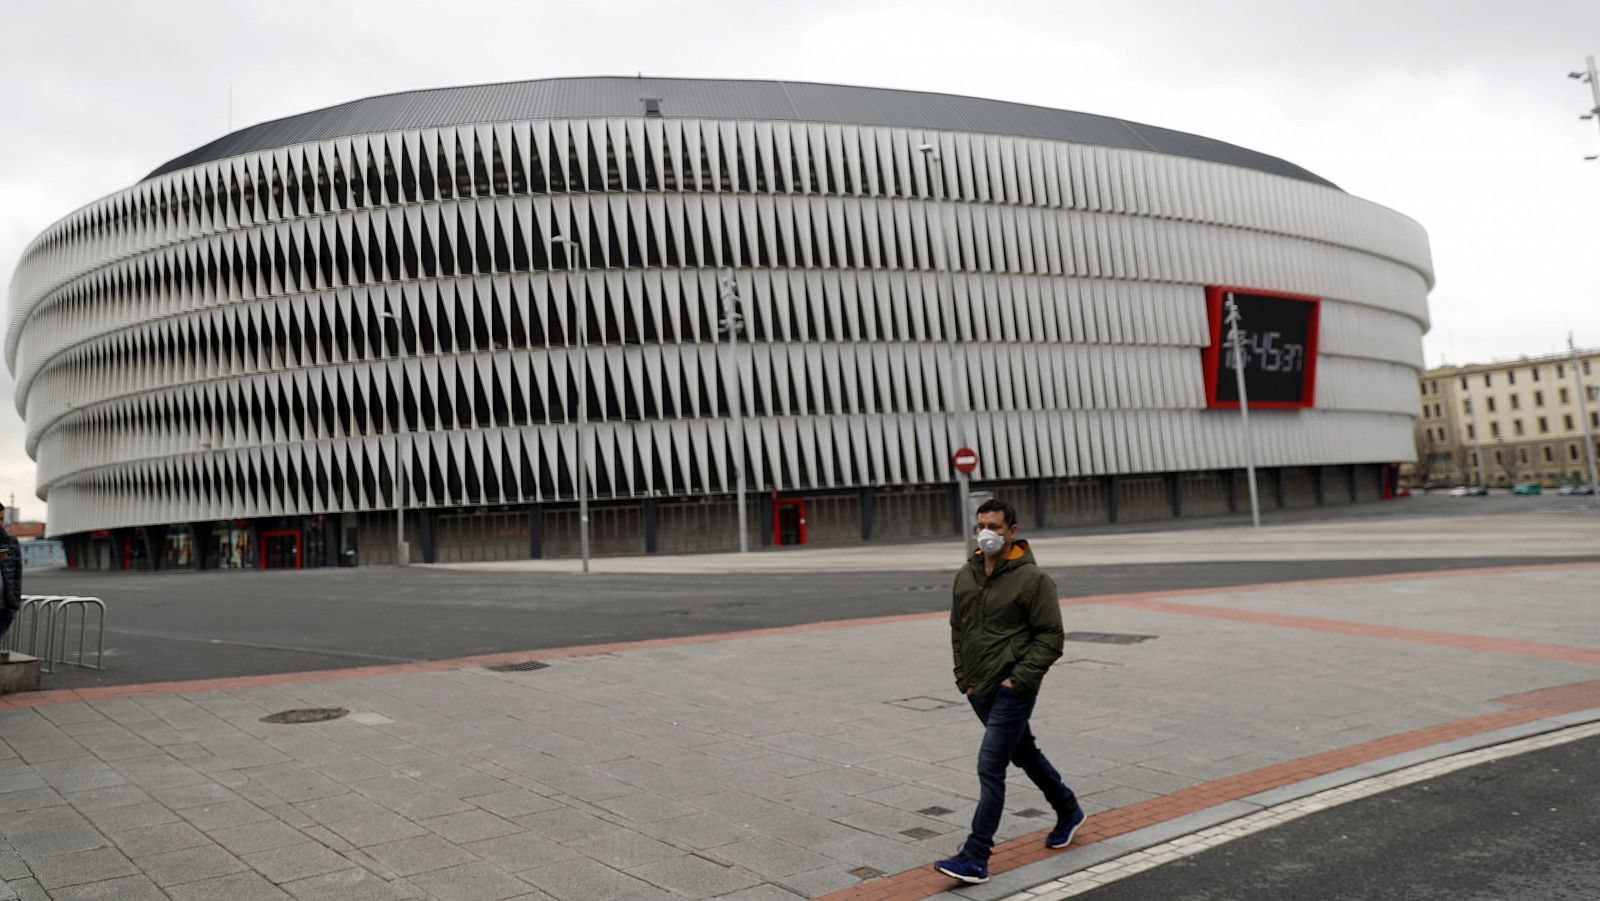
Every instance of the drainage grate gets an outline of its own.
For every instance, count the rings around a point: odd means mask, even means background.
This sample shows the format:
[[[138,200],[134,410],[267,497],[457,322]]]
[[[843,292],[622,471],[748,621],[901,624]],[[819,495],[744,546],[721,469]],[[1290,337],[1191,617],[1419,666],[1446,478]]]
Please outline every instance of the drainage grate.
[[[1014,812],[1014,816],[1025,818],[1042,818],[1048,816],[1047,812],[1036,808],[1028,808]]]
[[[1135,644],[1156,638],[1158,636],[1133,634],[1093,632],[1075,632],[1066,632],[1063,638],[1067,641],[1127,645]]]
[[[900,831],[900,834],[916,840],[920,840],[935,837],[940,833],[923,827],[914,827],[909,829]]]
[[[849,874],[861,880],[869,880],[885,876],[885,872],[869,866],[861,866],[848,871]]]
[[[932,806],[918,811],[919,814],[927,816],[941,816],[954,813],[953,810],[940,806]]]
[[[516,663],[488,667],[487,669],[494,672],[527,672],[539,670],[550,667],[548,663],[536,660],[529,660]]]
[[[312,708],[285,711],[262,717],[260,721],[264,723],[277,724],[300,724],[324,722],[340,718],[349,714],[349,710],[342,708]]]

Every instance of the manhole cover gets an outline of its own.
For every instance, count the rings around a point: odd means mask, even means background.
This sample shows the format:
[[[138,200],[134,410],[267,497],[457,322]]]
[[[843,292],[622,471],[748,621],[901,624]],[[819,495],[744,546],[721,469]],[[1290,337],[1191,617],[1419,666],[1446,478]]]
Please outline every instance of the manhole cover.
[[[1036,808],[1029,808],[1017,811],[1013,815],[1023,818],[1042,818],[1047,816],[1047,812]]]
[[[955,812],[951,809],[940,806],[932,806],[918,811],[919,814],[927,816],[944,816]]]
[[[1068,641],[1128,645],[1139,643],[1156,638],[1158,636],[1148,635],[1076,631],[1065,633],[1064,640]]]
[[[940,833],[923,827],[914,827],[909,829],[900,831],[901,834],[916,840],[920,840],[935,837]]]
[[[863,866],[848,870],[849,874],[861,880],[867,880],[877,878],[885,875],[884,871],[879,870],[868,866]]]
[[[261,718],[261,722],[273,724],[299,724],[323,722],[341,718],[349,714],[349,710],[342,708],[311,708],[285,711],[269,715]]]
[[[526,672],[539,670],[550,667],[548,663],[536,660],[529,660],[516,663],[487,667],[492,672]]]

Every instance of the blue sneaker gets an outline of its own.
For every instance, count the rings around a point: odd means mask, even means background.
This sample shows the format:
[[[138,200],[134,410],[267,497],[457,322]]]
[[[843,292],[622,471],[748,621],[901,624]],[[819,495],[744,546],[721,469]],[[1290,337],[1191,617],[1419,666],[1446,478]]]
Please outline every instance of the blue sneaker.
[[[1046,847],[1052,849],[1066,848],[1072,841],[1080,827],[1086,822],[1087,816],[1081,806],[1076,806],[1072,813],[1060,819],[1055,827],[1048,835],[1045,840]]]
[[[989,877],[986,863],[976,861],[962,855],[953,858],[936,862],[935,867],[940,873],[968,884],[981,884],[987,882]]]

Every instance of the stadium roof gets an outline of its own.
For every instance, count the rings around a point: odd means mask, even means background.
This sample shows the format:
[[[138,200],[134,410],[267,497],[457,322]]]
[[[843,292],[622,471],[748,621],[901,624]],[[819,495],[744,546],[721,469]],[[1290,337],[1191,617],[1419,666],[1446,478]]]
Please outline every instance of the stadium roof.
[[[604,76],[559,78],[418,90],[369,97],[245,127],[171,160],[150,173],[149,178],[231,156],[295,144],[377,132],[531,119],[640,116],[646,114],[645,100],[654,100],[661,116],[676,118],[777,120],[918,128],[1020,136],[1155,152],[1242,167],[1335,188],[1331,182],[1285,160],[1214,139],[1104,116],[958,95],[804,82]]]

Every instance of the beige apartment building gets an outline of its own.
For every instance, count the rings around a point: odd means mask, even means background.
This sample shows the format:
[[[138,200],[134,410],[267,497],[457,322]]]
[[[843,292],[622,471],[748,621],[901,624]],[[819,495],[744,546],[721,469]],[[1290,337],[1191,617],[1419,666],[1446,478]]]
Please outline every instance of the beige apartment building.
[[[1585,458],[1584,406],[1578,392],[1588,391],[1586,409],[1590,429],[1600,436],[1600,349],[1579,351],[1576,372],[1570,355],[1560,354],[1491,364],[1437,367],[1420,376],[1420,416],[1416,423],[1417,461],[1406,475],[1411,486],[1481,484],[1500,487],[1531,481],[1550,487],[1568,483],[1587,483],[1589,478]]]

